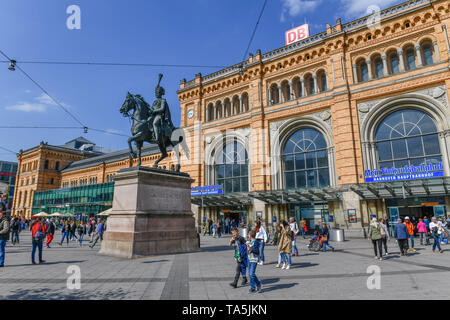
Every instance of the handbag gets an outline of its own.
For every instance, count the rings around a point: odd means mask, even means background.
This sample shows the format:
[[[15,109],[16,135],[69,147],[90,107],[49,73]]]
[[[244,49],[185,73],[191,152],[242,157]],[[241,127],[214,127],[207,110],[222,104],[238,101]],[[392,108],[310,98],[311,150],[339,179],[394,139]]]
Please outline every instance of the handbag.
[[[34,239],[37,240],[43,240],[45,238],[45,234],[42,231],[42,225],[41,223],[38,231],[39,232],[36,232]]]
[[[323,235],[321,240],[323,241],[321,242],[327,242],[328,240],[328,236],[327,235]]]

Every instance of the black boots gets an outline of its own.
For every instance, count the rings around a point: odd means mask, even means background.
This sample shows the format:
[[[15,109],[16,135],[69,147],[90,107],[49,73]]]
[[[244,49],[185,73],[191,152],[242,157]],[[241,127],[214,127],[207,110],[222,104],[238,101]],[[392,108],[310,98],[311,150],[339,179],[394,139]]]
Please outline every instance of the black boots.
[[[245,285],[249,282],[248,281],[246,277],[243,277],[243,279],[241,283],[241,285]]]
[[[230,282],[230,286],[234,288],[237,288],[237,283],[235,282],[231,283]]]
[[[241,284],[243,286],[247,284],[248,282],[247,277],[243,277]],[[236,288],[237,288],[237,283],[238,279],[235,279],[235,281],[231,283],[230,284],[231,287]]]

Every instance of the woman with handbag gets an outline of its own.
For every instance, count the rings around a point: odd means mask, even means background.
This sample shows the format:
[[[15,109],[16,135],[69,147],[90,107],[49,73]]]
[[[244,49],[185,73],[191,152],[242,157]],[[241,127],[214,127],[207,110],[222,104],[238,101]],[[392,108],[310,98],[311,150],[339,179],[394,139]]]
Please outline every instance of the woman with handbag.
[[[292,242],[291,238],[292,236],[292,232],[290,226],[287,222],[283,220],[283,221],[280,222],[281,232],[278,248],[279,253],[281,256],[281,260],[283,263],[282,269],[286,269],[286,270],[290,269],[291,261]]]
[[[45,227],[42,222],[41,218],[38,218],[32,223],[30,227],[32,234],[32,251],[31,256],[33,266],[37,263],[35,261],[35,257],[36,247],[38,250],[39,262],[40,264],[46,262],[42,259],[42,255],[43,241],[45,237]]]
[[[327,246],[332,249],[333,253],[335,250],[333,246],[329,245],[328,240],[329,235],[329,231],[327,226],[326,223],[323,223],[322,226],[321,236],[322,236],[321,240],[323,247],[323,251],[326,252],[326,250]]]

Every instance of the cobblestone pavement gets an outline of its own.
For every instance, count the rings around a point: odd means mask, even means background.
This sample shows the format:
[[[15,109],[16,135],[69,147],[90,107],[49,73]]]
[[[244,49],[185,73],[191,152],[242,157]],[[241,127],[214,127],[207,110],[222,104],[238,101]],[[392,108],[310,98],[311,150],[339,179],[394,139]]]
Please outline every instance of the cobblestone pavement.
[[[128,260],[98,255],[99,243],[94,249],[90,249],[86,240],[82,248],[78,247],[76,242],[61,246],[56,243],[61,237],[59,231],[51,248],[44,248],[44,264],[31,266],[31,236],[26,230],[20,234],[21,244],[14,246],[7,244],[5,268],[0,268],[0,299],[163,299],[167,300],[190,299],[195,300],[224,299],[402,299],[447,298],[450,294],[448,278],[450,274],[450,248],[443,244],[444,253],[433,253],[430,246],[416,245],[417,252],[407,257],[400,257],[398,248],[393,239],[389,245],[391,253],[382,261],[374,260],[372,245],[368,240],[354,240],[338,243],[329,242],[337,249],[334,253],[330,251],[317,253],[307,251],[305,239],[297,240],[300,256],[294,257],[291,270],[283,270],[275,268],[277,257],[276,247],[265,246],[266,265],[257,267],[257,274],[263,284],[263,292],[259,294],[248,294],[249,285],[235,289],[228,285],[233,280],[235,267],[232,249],[228,246],[229,236],[218,239],[201,235],[201,252],[187,254],[154,256],[140,259]],[[81,273],[81,288],[71,290],[67,288],[68,267],[74,265],[79,266]],[[367,273],[367,268],[372,265],[379,266],[381,271],[381,289],[367,289],[367,280],[372,274]]]

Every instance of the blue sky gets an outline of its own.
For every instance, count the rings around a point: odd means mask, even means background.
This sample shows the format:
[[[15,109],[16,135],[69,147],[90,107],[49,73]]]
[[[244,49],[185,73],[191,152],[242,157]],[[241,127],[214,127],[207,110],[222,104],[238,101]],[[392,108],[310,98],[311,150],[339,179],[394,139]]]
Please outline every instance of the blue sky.
[[[244,53],[264,0],[80,0],[79,0],[0,0],[0,49],[17,61],[67,61],[203,65],[226,66],[240,62]],[[179,125],[179,105],[176,93],[181,78],[192,79],[197,72],[207,74],[220,69],[216,68],[125,67],[23,64],[22,68],[87,126],[129,135],[129,122],[118,113],[127,92],[142,94],[148,102],[154,100],[154,89],[159,72],[164,74],[163,82],[175,125]],[[334,24],[339,17],[345,22],[364,15],[368,6],[377,5],[383,8],[402,2],[397,0],[268,0],[267,6],[249,52],[254,52],[259,48],[265,52],[284,46],[284,31],[309,22],[311,35],[325,30],[325,23]],[[0,108],[3,126],[80,126],[51,101],[47,96],[19,71],[10,72],[7,64],[0,64]],[[92,131],[85,135],[81,130],[0,129],[2,137],[0,146],[15,151],[32,147],[44,140],[53,145],[58,145],[82,135],[102,146],[117,150],[126,148],[126,138]],[[66,27],[67,7],[75,4],[81,8],[81,30],[70,30]],[[0,150],[0,159],[16,161],[16,155]]]

